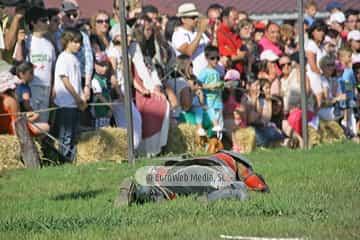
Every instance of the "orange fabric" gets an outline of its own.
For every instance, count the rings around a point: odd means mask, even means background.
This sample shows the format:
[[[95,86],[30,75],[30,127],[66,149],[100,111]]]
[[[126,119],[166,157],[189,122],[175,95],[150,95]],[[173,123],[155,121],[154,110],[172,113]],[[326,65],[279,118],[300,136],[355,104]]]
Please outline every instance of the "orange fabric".
[[[225,162],[228,166],[236,172],[237,170],[236,164],[234,159],[230,156],[226,154],[222,153],[215,153],[217,154],[213,154],[212,157],[214,157]]]
[[[5,104],[5,101],[13,101],[12,97],[5,94],[0,94],[0,114],[10,114],[12,115],[6,116],[0,116],[0,134],[6,134],[15,135],[15,131],[14,126],[16,119],[16,115],[11,113],[17,112],[18,111],[18,107],[17,106],[13,109],[7,104]],[[27,125],[30,135],[32,136],[36,135],[37,129],[33,125],[28,122]]]
[[[0,116],[0,134],[8,134],[15,135],[14,124],[16,118],[15,115],[12,115],[8,116]],[[0,114],[6,114],[11,113],[11,109],[7,106],[5,105],[5,101],[9,100],[11,97],[5,94],[0,94]]]

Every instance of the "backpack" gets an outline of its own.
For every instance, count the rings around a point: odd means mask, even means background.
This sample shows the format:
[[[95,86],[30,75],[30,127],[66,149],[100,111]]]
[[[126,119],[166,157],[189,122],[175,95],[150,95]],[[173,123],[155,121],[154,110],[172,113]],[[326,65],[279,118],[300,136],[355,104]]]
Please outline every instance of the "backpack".
[[[190,185],[161,185],[163,182],[154,182],[149,185],[142,185],[134,181],[128,182],[120,189],[120,194],[118,198],[118,206],[127,204],[138,203],[142,204],[148,202],[158,202],[164,200],[170,200],[174,199],[178,196],[186,196],[194,194],[200,197],[205,197],[207,201],[215,201],[221,199],[234,198],[242,201],[248,198],[248,190],[263,192],[270,192],[269,188],[265,182],[264,178],[260,175],[254,172],[251,162],[239,154],[229,151],[222,150],[215,154],[203,157],[198,157],[182,160],[169,160],[165,162],[163,170],[157,170],[157,174],[164,176],[172,176],[190,174],[197,170],[201,170],[201,173],[209,171],[214,176],[221,176],[215,174],[221,174],[224,181],[212,181],[205,185],[194,186]]]

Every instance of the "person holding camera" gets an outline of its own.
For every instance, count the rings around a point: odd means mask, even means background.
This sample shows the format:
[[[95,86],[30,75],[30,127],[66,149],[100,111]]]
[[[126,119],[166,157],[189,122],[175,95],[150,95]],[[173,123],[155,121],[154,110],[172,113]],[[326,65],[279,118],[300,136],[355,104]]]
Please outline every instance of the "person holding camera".
[[[180,18],[181,24],[176,30],[173,34],[172,39],[172,45],[176,52],[177,56],[184,54],[192,58],[194,75],[199,76],[201,70],[207,67],[207,61],[205,57],[205,49],[207,45],[211,42],[205,34],[208,26],[208,19],[206,18],[199,19],[200,14],[196,8],[195,4],[191,3],[184,3],[178,7],[177,16]]]

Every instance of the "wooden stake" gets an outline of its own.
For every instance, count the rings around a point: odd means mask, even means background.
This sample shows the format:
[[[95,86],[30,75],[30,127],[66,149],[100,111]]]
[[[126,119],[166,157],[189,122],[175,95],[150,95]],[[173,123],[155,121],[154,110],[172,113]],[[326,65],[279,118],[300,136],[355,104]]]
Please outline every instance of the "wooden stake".
[[[15,122],[15,128],[16,134],[19,140],[22,160],[24,161],[25,167],[30,168],[39,168],[40,166],[40,157],[32,138],[30,135],[27,125],[27,118],[24,116],[20,116]]]

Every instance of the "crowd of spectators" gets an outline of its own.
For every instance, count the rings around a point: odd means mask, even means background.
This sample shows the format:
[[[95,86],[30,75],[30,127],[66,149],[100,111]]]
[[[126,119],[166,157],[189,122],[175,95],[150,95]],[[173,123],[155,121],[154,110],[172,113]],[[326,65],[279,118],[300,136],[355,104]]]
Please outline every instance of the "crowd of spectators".
[[[131,101],[134,131],[134,142],[137,153],[152,156],[158,155],[167,144],[169,130],[184,122],[196,126],[196,135],[200,137],[216,137],[230,143],[234,151],[243,152],[239,144],[233,141],[233,133],[239,129],[251,128],[256,136],[256,146],[302,146],[301,109],[301,90],[298,25],[302,25],[304,29],[306,64],[305,90],[307,98],[308,122],[313,134],[324,130],[326,136],[335,139],[349,138],[359,142],[360,39],[360,13],[358,9],[346,9],[338,2],[328,3],[329,18],[316,19],[318,8],[315,0],[306,2],[304,22],[290,21],[256,21],[235,6],[210,5],[205,13],[201,13],[193,3],[184,3],[178,6],[176,16],[161,14],[156,6],[142,4],[135,0],[127,2],[127,39],[133,97]],[[113,12],[98,10],[90,19],[82,18],[79,6],[75,0],[64,0],[58,8],[47,9],[41,2],[30,8],[19,6],[10,14],[0,7],[0,47],[1,51],[0,104],[0,134],[14,134],[15,112],[27,112],[30,132],[35,135],[47,130],[60,140],[62,153],[72,159],[79,130],[110,127],[127,128],[124,95],[123,57],[118,0],[113,0]],[[53,107],[57,107],[55,111],[42,111]]]

